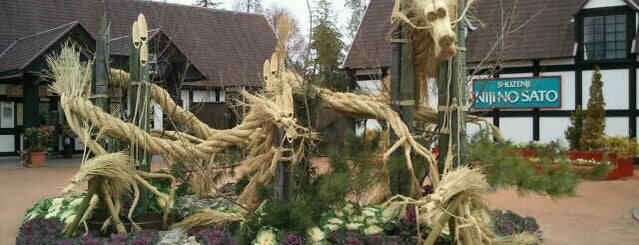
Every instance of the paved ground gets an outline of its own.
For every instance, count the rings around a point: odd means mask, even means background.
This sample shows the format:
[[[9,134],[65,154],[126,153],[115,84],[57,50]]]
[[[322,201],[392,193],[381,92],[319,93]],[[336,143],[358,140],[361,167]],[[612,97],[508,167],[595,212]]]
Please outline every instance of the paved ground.
[[[635,170],[634,177],[630,179],[614,181],[584,181],[578,186],[577,195],[573,197],[555,200],[545,196],[533,195],[520,198],[515,190],[500,190],[485,196],[488,205],[495,208],[499,208],[504,210],[509,209],[522,215],[528,215],[536,218],[542,229],[545,244],[609,244],[622,245],[639,244],[639,221],[633,218],[633,210],[639,207],[639,171]]]
[[[639,171],[635,171],[635,178],[618,181],[585,181],[578,188],[576,197],[567,198],[554,201],[550,198],[533,195],[526,197],[518,197],[516,191],[510,190],[500,190],[486,195],[486,200],[491,207],[513,210],[521,214],[527,214],[536,218],[543,229],[545,244],[639,244],[639,222],[632,218],[632,210],[639,207]],[[74,174],[78,167],[79,156],[71,160],[47,159],[47,168],[22,168],[17,158],[0,158],[0,216],[2,220],[0,224],[0,245],[13,244],[25,209],[42,197],[54,195],[67,184],[70,177]]]

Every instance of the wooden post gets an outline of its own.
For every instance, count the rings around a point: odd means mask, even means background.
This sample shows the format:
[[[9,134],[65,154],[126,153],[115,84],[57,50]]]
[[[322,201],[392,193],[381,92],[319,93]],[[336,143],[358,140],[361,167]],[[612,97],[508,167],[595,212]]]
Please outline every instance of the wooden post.
[[[451,123],[451,135],[454,136],[452,144],[457,146],[457,150],[454,165],[456,167],[466,164],[468,152],[467,154],[466,122],[465,120],[467,113],[467,82],[466,48],[467,28],[466,18],[463,15],[467,4],[467,0],[458,0],[457,16],[462,16],[456,26],[456,33],[458,40],[458,50],[453,58],[452,67],[453,88],[454,95],[452,96],[455,104],[459,109],[458,113],[454,113]]]
[[[414,66],[411,43],[408,42],[408,36],[406,31],[407,25],[401,24],[397,29],[393,31],[393,38],[397,40],[391,44],[391,103],[399,112],[400,116],[411,132],[413,132],[414,126],[414,117],[416,105],[420,97],[420,93],[419,84],[415,82],[414,70]],[[399,172],[391,177],[391,192],[394,194],[408,194],[410,187],[409,182],[403,173]],[[397,135],[391,134],[391,141],[398,140]],[[393,156],[397,156],[399,152],[395,152]]]
[[[439,143],[439,152],[438,161],[440,173],[444,170],[445,163],[449,150],[453,155],[453,159],[452,168],[454,169],[466,163],[467,157],[467,143],[465,127],[466,109],[466,57],[466,20],[463,14],[466,7],[466,0],[458,0],[457,16],[461,16],[460,21],[456,23],[455,29],[458,49],[452,60],[439,60],[438,76],[438,103],[439,107],[438,120],[438,128],[440,132]],[[449,219],[449,227],[454,242],[456,234],[454,233],[456,225],[456,219]],[[444,125],[445,118],[448,113],[450,116],[450,125]],[[448,149],[450,144],[453,149]],[[456,215],[459,212],[455,210]]]
[[[148,31],[144,15],[140,14],[137,21],[132,24],[132,41],[129,64],[131,87],[129,91],[129,103],[130,117],[134,125],[147,132],[150,130],[149,115],[150,109],[149,89],[148,44]],[[143,147],[131,145],[131,154],[134,156],[136,165],[142,171],[150,172],[150,161],[151,156],[147,153]],[[140,188],[140,202],[136,210],[136,214],[147,212],[147,199],[148,193],[145,188]]]
[[[274,196],[275,200],[287,202],[289,197],[290,185],[290,165],[288,161],[279,160],[277,164],[276,175],[276,185],[274,189]],[[284,52],[280,53],[275,52],[278,55],[273,55],[271,59],[271,72],[280,79],[282,79],[280,70],[281,72],[286,65],[285,61]],[[283,129],[279,128],[275,125],[272,126],[276,128],[275,134],[276,144],[283,146],[289,145],[287,143],[285,132]],[[289,151],[283,151],[281,157],[285,158],[289,156]],[[264,70],[267,71],[266,67]]]
[[[439,140],[439,155],[438,162],[440,167],[440,171],[443,171],[444,161],[449,150],[447,146],[452,145],[453,149],[450,149],[453,154],[453,167],[459,166],[465,162],[467,143],[465,128],[466,104],[466,57],[466,20],[464,16],[456,25],[456,30],[458,50],[451,61],[447,60],[440,60],[438,66],[438,75],[437,79],[438,83],[438,127],[440,135]],[[458,0],[457,16],[461,16],[466,5],[466,0]],[[450,113],[451,119],[449,125],[443,125],[446,113]],[[450,78],[450,86],[448,84]]]
[[[277,165],[276,174],[276,184],[275,188],[274,193],[275,200],[283,201],[287,201],[289,196],[290,182],[290,171],[288,162],[279,160]],[[276,140],[277,144],[281,144],[286,141],[285,136],[283,130],[278,128],[276,131]],[[286,152],[283,153],[281,157],[287,157]]]

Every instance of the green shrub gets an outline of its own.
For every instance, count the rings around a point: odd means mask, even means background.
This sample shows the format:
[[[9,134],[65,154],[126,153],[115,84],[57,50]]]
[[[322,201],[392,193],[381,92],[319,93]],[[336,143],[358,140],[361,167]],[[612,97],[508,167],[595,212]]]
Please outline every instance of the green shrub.
[[[571,114],[570,120],[571,124],[565,131],[565,136],[569,144],[570,150],[576,150],[581,149],[580,140],[581,142],[583,124],[585,113],[580,106]]]
[[[624,158],[635,157],[637,154],[638,144],[635,138],[621,137],[616,137],[604,137],[605,149],[608,153],[612,153],[616,154],[618,158]]]
[[[25,129],[24,137],[29,151],[37,152],[46,151],[49,136],[48,132],[39,128],[34,127],[30,127]]]
[[[596,151],[604,148],[605,144],[604,136],[605,122],[605,108],[604,110],[605,103],[602,89],[603,87],[602,77],[599,66],[595,68],[592,79],[592,83],[590,87],[588,106],[585,115],[580,141],[581,150]]]

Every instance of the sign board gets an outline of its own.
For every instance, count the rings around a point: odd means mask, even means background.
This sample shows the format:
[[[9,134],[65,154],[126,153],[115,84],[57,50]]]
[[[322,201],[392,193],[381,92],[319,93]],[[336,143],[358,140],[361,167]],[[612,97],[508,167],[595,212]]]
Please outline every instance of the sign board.
[[[493,79],[479,79],[473,80],[473,91],[474,101],[473,108],[478,109],[518,108],[561,108],[561,77],[557,76],[549,77],[506,78],[501,79],[497,78]]]

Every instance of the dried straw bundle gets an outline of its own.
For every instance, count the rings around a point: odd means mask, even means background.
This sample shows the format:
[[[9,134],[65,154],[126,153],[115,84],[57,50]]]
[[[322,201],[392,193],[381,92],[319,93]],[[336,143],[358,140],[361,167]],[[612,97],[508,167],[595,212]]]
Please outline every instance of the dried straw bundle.
[[[424,198],[428,201],[428,203],[420,207],[421,219],[423,223],[435,223],[443,211],[442,206],[449,202],[454,197],[463,192],[464,196],[477,202],[479,194],[489,188],[489,185],[486,180],[485,176],[480,169],[472,169],[465,167],[461,167],[444,175],[439,187],[436,188],[433,193]]]
[[[222,224],[230,222],[241,222],[245,220],[246,212],[234,213],[228,213],[212,210],[206,211],[194,214],[186,218],[180,222],[173,225],[173,227],[183,230],[187,230],[194,227],[205,227],[205,226]]]
[[[541,234],[537,233],[532,234],[524,232],[524,233],[517,234],[505,236],[499,236],[495,237],[492,241],[492,244],[497,245],[533,245],[540,244],[541,242]]]
[[[114,153],[110,154],[106,154],[94,157],[83,163],[78,171],[71,179],[72,184],[65,188],[64,192],[77,188],[82,183],[90,179],[98,176],[107,179],[111,188],[112,193],[117,197],[121,197],[132,191],[131,186],[136,184],[136,179],[132,176],[136,175],[135,171],[129,161],[128,155],[121,153]]]

